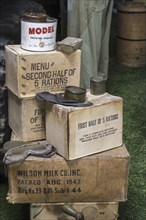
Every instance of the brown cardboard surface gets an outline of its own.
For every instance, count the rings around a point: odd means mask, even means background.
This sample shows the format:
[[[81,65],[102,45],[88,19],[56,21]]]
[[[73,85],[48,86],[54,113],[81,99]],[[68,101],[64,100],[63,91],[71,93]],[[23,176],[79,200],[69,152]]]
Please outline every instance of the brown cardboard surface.
[[[9,119],[9,125],[19,140],[24,141],[33,141],[46,139],[45,124],[45,107],[44,103],[40,102],[36,99],[36,97],[23,98],[21,99],[19,98],[13,93],[9,90],[8,95],[8,103],[9,107],[8,111]]]
[[[70,160],[97,153],[117,147],[123,145],[122,135],[123,137],[123,101],[121,97],[116,96],[106,93],[104,95],[98,96],[91,95],[90,92],[87,92],[86,99],[94,104],[93,106],[85,107],[68,107],[60,105],[46,105],[46,138],[47,142],[52,144],[57,150],[57,152],[65,158]]]
[[[28,97],[32,97],[37,93],[42,91],[57,92],[64,92],[64,87],[68,85],[72,85],[79,86],[80,82],[80,70],[81,50],[77,50],[73,53],[69,54],[65,54],[56,50],[47,52],[32,52],[24,50],[18,45],[8,45],[5,47],[6,65],[6,86],[15,94],[20,98]]]
[[[123,146],[111,150],[78,159],[70,161],[65,160],[64,158],[56,154],[50,158],[46,158],[28,157],[25,161],[12,164],[8,165],[8,174],[9,190],[7,199],[11,203],[27,203],[40,202],[40,203],[49,202],[111,202],[109,201],[118,202],[127,200],[128,179],[129,165],[130,157],[125,146]]]

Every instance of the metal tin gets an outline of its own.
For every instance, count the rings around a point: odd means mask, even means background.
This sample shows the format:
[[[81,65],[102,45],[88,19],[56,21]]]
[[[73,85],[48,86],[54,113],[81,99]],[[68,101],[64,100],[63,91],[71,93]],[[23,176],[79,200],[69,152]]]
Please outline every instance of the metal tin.
[[[50,17],[43,13],[27,12],[25,12],[21,20],[21,45],[22,49],[28,50],[31,51],[51,51],[56,49],[56,39],[57,23],[57,19],[53,18]]]
[[[65,86],[65,91],[64,96],[66,99],[75,101],[80,102],[85,102],[86,90],[86,89],[80,87],[74,86],[67,86],[66,88]]]
[[[94,95],[101,95],[105,93],[106,92],[105,83],[106,81],[105,76],[93,76],[95,77],[91,77],[90,80],[90,93]]]

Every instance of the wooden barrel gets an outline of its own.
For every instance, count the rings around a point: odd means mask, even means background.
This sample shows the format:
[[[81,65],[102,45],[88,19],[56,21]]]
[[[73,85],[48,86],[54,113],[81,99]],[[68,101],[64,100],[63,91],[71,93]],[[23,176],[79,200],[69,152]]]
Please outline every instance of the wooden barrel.
[[[146,10],[145,3],[141,2],[123,2],[125,3],[120,3],[117,8],[118,13],[117,14],[117,38],[116,55],[118,63],[120,63],[127,66],[134,67],[141,67],[146,65]]]

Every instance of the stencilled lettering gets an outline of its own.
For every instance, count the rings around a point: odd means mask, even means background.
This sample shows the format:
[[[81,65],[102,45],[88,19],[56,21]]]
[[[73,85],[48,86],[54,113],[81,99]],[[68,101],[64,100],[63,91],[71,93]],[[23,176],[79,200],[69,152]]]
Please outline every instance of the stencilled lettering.
[[[54,194],[70,194],[81,193],[81,178],[82,174],[80,169],[73,169],[69,170],[65,169],[57,170],[50,169],[52,170],[17,170],[17,192],[20,194]]]
[[[52,66],[54,66],[54,62],[53,64],[48,62],[44,62],[40,63],[31,63],[30,66],[30,71],[27,71],[25,77],[26,80],[29,81],[33,81],[34,85],[34,86],[37,91],[45,88],[48,86],[63,86],[63,87],[67,85],[68,81],[69,78],[76,75],[76,68],[62,69],[52,69]]]

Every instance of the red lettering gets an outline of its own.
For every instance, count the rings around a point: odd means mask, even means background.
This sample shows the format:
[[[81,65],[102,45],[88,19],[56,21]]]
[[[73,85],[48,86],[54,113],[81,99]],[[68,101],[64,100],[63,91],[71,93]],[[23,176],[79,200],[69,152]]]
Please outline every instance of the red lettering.
[[[35,34],[35,28],[29,28],[29,34]]]
[[[49,28],[48,26],[48,33],[54,32],[54,26],[50,26]]]
[[[41,34],[42,31],[41,28],[36,28],[36,34]]]
[[[54,26],[49,26],[47,29],[46,27],[40,28],[35,28],[37,29],[33,28],[29,28],[29,34],[43,34],[50,33],[54,32]]]
[[[47,28],[43,28],[42,31],[43,34],[47,33]]]
[[[52,27],[50,27],[52,26],[48,27],[48,33],[51,33],[52,31]]]

